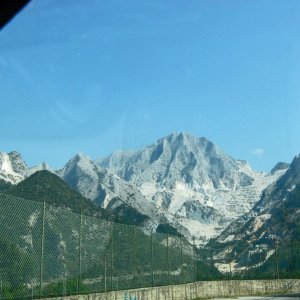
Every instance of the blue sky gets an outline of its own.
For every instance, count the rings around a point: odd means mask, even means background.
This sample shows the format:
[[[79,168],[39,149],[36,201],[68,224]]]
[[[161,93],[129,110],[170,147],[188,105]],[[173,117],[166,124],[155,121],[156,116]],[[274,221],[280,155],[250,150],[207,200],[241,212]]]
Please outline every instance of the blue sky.
[[[160,0],[74,0],[70,1],[52,0],[35,1],[31,2],[13,21],[0,32],[0,102],[1,106],[0,151],[19,150],[30,166],[46,160],[52,167],[59,168],[76,152],[83,152],[93,158],[104,156],[117,149],[139,149],[174,131],[183,131],[208,138],[233,157],[247,160],[256,170],[267,171],[278,161],[289,161],[300,152],[300,83],[300,0],[253,0],[249,1],[233,0],[200,0],[196,1]]]

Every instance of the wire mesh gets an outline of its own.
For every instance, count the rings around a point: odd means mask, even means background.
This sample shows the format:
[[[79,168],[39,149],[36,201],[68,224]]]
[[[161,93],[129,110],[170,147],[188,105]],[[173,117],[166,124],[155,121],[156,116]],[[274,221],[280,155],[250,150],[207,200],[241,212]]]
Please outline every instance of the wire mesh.
[[[64,211],[58,208],[50,207],[46,206],[45,214],[43,250],[41,279],[42,285],[41,295],[45,297],[50,297],[60,295],[67,295],[76,293],[77,289],[76,285],[79,272],[78,256],[79,242],[79,234],[80,230],[79,226],[79,215],[78,215],[66,210]]]
[[[109,266],[111,265],[110,248],[111,240],[110,223],[104,220],[84,216],[82,217],[81,240],[81,246],[78,252],[78,261],[80,262],[79,285],[78,289],[80,293],[87,293],[102,292],[111,289],[111,284],[108,278],[111,274],[111,270]]]
[[[129,289],[132,285],[133,276],[134,272],[134,263],[135,265],[134,256],[134,227],[122,224],[115,223],[112,230],[113,234],[112,236],[113,240],[113,263],[112,289],[115,290]]]
[[[73,213],[69,210],[60,208],[40,202],[31,201],[11,196],[0,194],[0,299],[19,299],[61,296],[76,294],[82,294],[139,288],[192,282],[196,280],[242,279],[300,278],[300,244],[294,244],[287,246],[278,244],[260,245],[251,248],[247,247],[237,254],[229,248],[223,247],[218,249],[209,246],[196,252],[192,244],[183,237],[160,233],[144,232],[141,228],[107,221]],[[240,271],[236,272],[237,267]]]
[[[169,242],[168,240],[169,248],[169,272],[170,282],[173,284],[179,284],[183,282],[182,277],[183,268],[181,260],[181,238],[178,236],[173,236],[169,235]]]
[[[151,232],[150,236],[145,235],[141,229],[137,228],[135,230],[135,258],[134,271],[133,286],[134,288],[146,286],[152,286],[153,282],[152,283],[154,273],[153,272],[153,256],[152,241],[153,235]]]
[[[191,244],[184,238],[182,238],[182,282],[184,283],[188,283],[194,281],[194,262],[193,257],[194,253],[193,252],[193,248]]]
[[[167,245],[168,241],[168,235],[160,233],[157,233],[153,235],[153,241],[152,239],[153,245],[153,286],[168,285],[169,283],[169,276],[168,262],[169,264],[168,257],[168,249]]]
[[[22,297],[21,298],[38,296],[39,292],[40,275],[41,231],[41,219],[42,203],[38,203],[2,194],[0,194],[0,226],[1,230],[0,241],[0,263],[1,299]]]

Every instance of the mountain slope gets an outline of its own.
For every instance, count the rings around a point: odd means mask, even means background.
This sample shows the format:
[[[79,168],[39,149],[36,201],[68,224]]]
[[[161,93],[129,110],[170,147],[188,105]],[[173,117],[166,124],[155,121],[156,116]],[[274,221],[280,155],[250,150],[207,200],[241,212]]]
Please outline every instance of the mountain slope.
[[[114,217],[109,213],[93,204],[90,200],[85,198],[80,194],[71,188],[60,178],[56,175],[48,171],[44,170],[45,171],[38,171],[18,184],[12,186],[4,191],[6,194],[22,198],[40,202],[44,201],[49,204],[69,209],[74,212],[101,218],[110,219]]]
[[[253,171],[247,162],[235,159],[223,152],[220,148],[204,137],[198,138],[186,133],[174,133],[141,150],[137,151],[118,151],[105,158],[96,161],[99,165],[139,188],[143,195],[157,205],[164,213],[166,217],[178,227],[182,226],[188,230],[190,234],[196,236],[204,241],[208,238],[216,235],[233,220],[249,211],[258,200],[263,189],[273,182],[287,170],[282,166],[271,174],[260,173]]]
[[[253,251],[258,247],[268,248],[274,246],[274,240],[283,245],[290,245],[291,243],[300,242],[300,155],[295,157],[286,173],[274,183],[264,190],[260,199],[252,209],[249,214],[243,216],[231,224],[213,243],[215,247],[219,248],[219,252],[224,254],[224,249],[227,249],[227,253],[235,253],[236,259],[236,269],[245,267],[241,261],[246,252]],[[264,256],[267,257],[272,254],[272,250]]]
[[[11,187],[12,185],[11,183],[6,181],[2,179],[0,179],[0,193],[3,193]]]
[[[105,169],[103,169],[96,164],[90,159],[82,154],[78,154],[70,160],[69,160],[62,170],[58,171],[59,176],[65,180],[71,187],[75,189],[87,198],[91,199],[96,204],[110,211],[118,213],[127,219],[133,218],[132,222],[135,224],[139,224],[143,223],[145,227],[149,226],[152,228],[156,228],[163,218],[157,211],[155,206],[146,199],[140,192],[140,191],[130,184]]]

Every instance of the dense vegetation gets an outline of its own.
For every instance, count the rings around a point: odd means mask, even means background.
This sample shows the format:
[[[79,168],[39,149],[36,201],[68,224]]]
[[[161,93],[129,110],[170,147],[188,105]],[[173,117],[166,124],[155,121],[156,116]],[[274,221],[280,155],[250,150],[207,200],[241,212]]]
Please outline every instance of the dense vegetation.
[[[0,180],[0,192],[6,192],[11,186],[12,188],[12,184],[9,184],[11,183],[5,181],[1,179]]]

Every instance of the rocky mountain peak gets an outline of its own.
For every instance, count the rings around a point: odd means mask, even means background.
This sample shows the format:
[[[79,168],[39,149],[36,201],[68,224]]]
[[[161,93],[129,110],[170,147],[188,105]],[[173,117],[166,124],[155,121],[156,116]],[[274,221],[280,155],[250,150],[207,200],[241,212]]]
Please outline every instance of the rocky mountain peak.
[[[22,158],[21,154],[15,151],[9,152],[11,153],[0,152],[0,179],[2,179],[13,184],[15,184],[21,181],[25,178],[28,168],[26,163],[25,162]]]
[[[282,177],[278,180],[277,185],[278,190],[285,191],[289,191],[289,190],[294,188],[295,186],[296,185],[300,183],[300,154],[296,155],[292,161],[292,162],[287,170]]]
[[[118,151],[105,158],[98,161],[100,166],[110,171],[139,189],[146,198],[159,207],[172,222],[178,223],[177,229],[181,226],[188,228],[192,234],[210,237],[235,218],[249,211],[258,200],[263,189],[279,177],[282,173],[268,176],[267,174],[255,172],[246,161],[236,160],[227,154],[215,144],[204,137],[196,137],[189,133],[175,132],[140,150],[136,151]]]
[[[84,154],[80,152],[80,153],[75,154],[74,157],[69,160],[69,162],[70,162],[76,163],[80,161],[84,162],[82,161],[88,162],[92,161],[91,158]]]
[[[270,172],[271,175],[272,173],[272,175],[276,173],[278,171],[283,170],[287,170],[290,166],[291,165],[285,162],[278,162],[272,169]]]
[[[78,153],[66,163],[62,170],[58,171],[58,175],[64,174],[68,174],[69,177],[71,173],[72,174],[76,174],[79,176],[88,176],[93,181],[97,181],[98,179],[97,173],[102,169],[92,161],[89,157],[82,153]],[[73,184],[76,185],[76,183]]]
[[[50,168],[47,162],[45,160],[42,164],[43,171],[44,170],[49,170]]]
[[[23,159],[20,153],[16,151],[11,151],[13,152],[8,153],[8,155],[10,159],[12,165],[13,171],[22,175],[23,176],[25,176],[28,169],[28,167],[26,163]]]
[[[296,155],[298,156],[295,156],[291,164],[290,169],[294,171],[295,172],[300,175],[300,154]]]
[[[9,157],[13,158],[14,159],[22,159],[22,155],[17,151],[14,150],[8,153]]]
[[[201,148],[208,153],[217,148],[213,143],[204,137],[197,137],[189,133],[183,132],[175,132],[171,134],[158,140],[156,144],[158,145],[165,144],[169,144],[170,146],[178,151],[182,150],[187,151],[198,151],[200,147]]]

